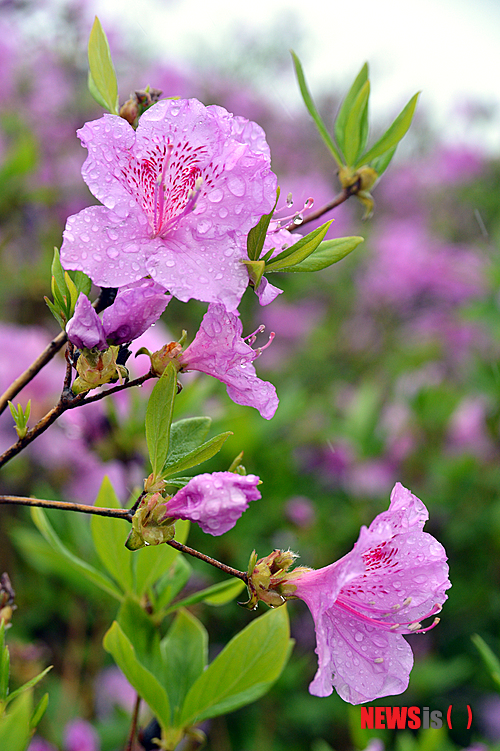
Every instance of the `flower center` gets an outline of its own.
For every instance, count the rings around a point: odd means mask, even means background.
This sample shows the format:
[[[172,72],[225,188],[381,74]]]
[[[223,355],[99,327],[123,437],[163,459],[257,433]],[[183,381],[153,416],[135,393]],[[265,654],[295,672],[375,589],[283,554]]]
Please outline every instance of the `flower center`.
[[[188,142],[174,144],[169,141],[152,147],[143,159],[131,158],[127,169],[122,170],[126,188],[147,216],[152,238],[165,236],[168,232],[176,227],[181,219],[194,210],[203,182],[203,176],[200,164],[206,157],[206,149],[202,147],[191,147]]]

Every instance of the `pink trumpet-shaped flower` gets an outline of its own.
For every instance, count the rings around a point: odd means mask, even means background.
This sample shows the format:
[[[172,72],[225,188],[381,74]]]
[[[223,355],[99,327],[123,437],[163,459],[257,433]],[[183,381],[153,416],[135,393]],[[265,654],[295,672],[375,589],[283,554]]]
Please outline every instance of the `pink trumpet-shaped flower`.
[[[312,613],[316,628],[318,669],[309,689],[316,696],[330,696],[334,687],[343,699],[353,704],[371,701],[381,697],[402,693],[407,687],[413,662],[412,650],[401,634],[420,633],[435,625],[438,619],[425,629],[421,623],[423,619],[438,613],[447,597],[445,592],[450,586],[445,549],[430,535],[422,531],[428,515],[425,505],[398,482],[392,492],[389,510],[378,515],[369,527],[362,527],[359,538],[352,551],[338,561],[322,569],[305,571],[290,581],[297,587],[293,594],[305,601]]]
[[[276,176],[270,171],[270,156],[264,133],[258,125],[241,117],[234,117],[220,106],[206,107],[196,100],[163,100],[149,108],[142,116],[136,131],[122,118],[109,114],[87,124],[77,133],[89,153],[82,169],[83,177],[92,192],[104,205],[89,207],[68,219],[61,249],[61,260],[65,268],[84,270],[97,285],[108,287],[123,286],[149,275],[183,302],[192,299],[223,303],[228,310],[235,310],[248,283],[248,273],[242,261],[246,256],[246,235],[264,213],[271,211],[276,195]]]
[[[172,296],[166,296],[163,288],[151,280],[145,279],[119,289],[114,302],[103,311],[102,322],[89,300],[82,292],[79,296],[73,316],[67,324],[66,330],[69,340],[79,348],[85,347],[89,349],[96,348],[104,352],[110,345],[117,345],[129,343],[143,334],[151,325],[157,321],[165,309]]]
[[[254,334],[248,337],[249,345],[242,336],[242,324],[238,316],[227,311],[223,305],[211,304],[202,321],[200,328],[193,341],[178,358],[183,370],[196,370],[209,374],[226,384],[228,396],[237,404],[255,407],[265,419],[271,419],[276,411],[279,402],[274,385],[258,378],[252,363],[261,353],[263,348],[252,349],[251,345],[255,340]]]
[[[260,479],[254,475],[241,475],[230,472],[217,472],[212,474],[206,473],[194,477],[165,504],[165,516],[197,522],[204,532],[217,536],[226,532],[234,526],[236,522],[247,508],[250,501],[260,499],[261,495],[257,488]]]

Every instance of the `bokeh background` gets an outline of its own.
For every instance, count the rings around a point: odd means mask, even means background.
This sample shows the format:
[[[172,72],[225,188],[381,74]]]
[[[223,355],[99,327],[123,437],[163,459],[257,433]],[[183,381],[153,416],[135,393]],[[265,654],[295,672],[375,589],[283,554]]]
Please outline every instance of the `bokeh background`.
[[[365,59],[371,63],[374,139],[417,90],[424,89],[415,122],[375,191],[375,217],[362,223],[363,208],[354,198],[334,212],[329,236],[363,235],[366,241],[343,262],[317,274],[277,275],[284,294],[265,309],[248,293],[240,307],[247,334],[263,322],[277,337],[256,364],[260,376],[276,384],[281,406],[271,422],[228,401],[223,385],[207,377],[186,378],[177,417],[209,413],[215,432],[235,432],[206,470],[224,470],[242,449],[246,468],[263,478],[263,499],[223,538],[209,539],[193,527],[189,543],[243,570],[253,547],[262,556],[275,547],[292,547],[305,565],[324,566],[348,552],[363,525],[387,507],[391,487],[399,480],[425,502],[431,515],[426,529],[447,547],[453,585],[438,628],[410,639],[417,659],[407,693],[378,703],[443,710],[453,703],[456,720],[452,731],[361,732],[358,711],[334,696],[320,700],[306,691],[316,668],[312,619],[300,602],[289,605],[296,648],[286,670],[267,698],[208,725],[208,748],[219,751],[318,751],[500,748],[500,696],[470,637],[476,632],[500,655],[500,496],[500,270],[499,57],[500,10],[495,2],[356,3],[352,8],[316,3],[257,3],[240,8],[221,2],[9,2],[0,3],[0,390],[22,371],[58,331],[42,297],[50,293],[50,264],[67,216],[94,202],[79,174],[85,156],[74,131],[102,113],[86,90],[86,46],[94,14],[98,13],[109,38],[123,102],[134,89],[152,85],[168,96],[195,97],[257,121],[265,129],[282,192],[293,194],[295,210],[312,196],[318,208],[338,192],[335,168],[300,100],[288,49],[296,49],[326,123],[332,123],[342,97]],[[43,683],[51,699],[32,751],[117,751],[124,747],[133,695],[102,649],[101,639],[115,613],[115,605],[53,557],[25,511],[1,508],[0,568],[11,576],[19,605],[9,635],[14,683],[21,683],[49,663],[56,666]],[[103,475],[108,474],[124,504],[146,474],[144,433],[146,390],[70,412],[1,472],[0,492],[93,503]],[[173,302],[142,343],[152,349],[179,337],[183,327],[193,337],[205,306]],[[58,399],[64,371],[64,359],[55,359],[18,398],[32,401],[32,420],[42,415]],[[198,606],[196,612],[208,627],[214,651],[251,617],[233,603],[216,609]],[[50,519],[69,547],[92,560],[87,519],[54,512]],[[198,564],[190,587],[199,588],[216,580],[212,571]],[[0,420],[0,450],[16,438],[9,415]],[[147,370],[145,357],[130,364],[136,373]],[[472,730],[466,730],[466,704],[473,706]]]

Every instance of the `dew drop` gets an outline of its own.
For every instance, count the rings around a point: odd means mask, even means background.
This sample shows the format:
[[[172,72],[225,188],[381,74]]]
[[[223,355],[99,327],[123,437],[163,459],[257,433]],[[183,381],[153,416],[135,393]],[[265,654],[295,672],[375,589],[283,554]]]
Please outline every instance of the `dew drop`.
[[[213,203],[217,203],[221,201],[223,197],[223,192],[221,189],[217,188],[207,193],[207,196],[208,200]]]
[[[108,248],[106,252],[107,256],[111,259],[115,259],[117,258],[119,254],[119,250],[115,248]]]
[[[229,190],[234,196],[240,197],[244,195],[245,191],[245,183],[242,178],[233,175],[228,179],[227,184]]]

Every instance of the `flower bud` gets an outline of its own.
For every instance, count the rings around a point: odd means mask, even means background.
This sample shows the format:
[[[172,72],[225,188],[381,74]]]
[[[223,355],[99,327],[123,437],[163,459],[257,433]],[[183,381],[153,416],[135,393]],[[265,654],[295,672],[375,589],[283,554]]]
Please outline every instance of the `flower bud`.
[[[0,623],[4,623],[7,628],[9,627],[13,611],[17,607],[14,603],[15,592],[12,587],[9,577],[7,573],[3,573],[0,578]]]
[[[75,380],[71,388],[75,394],[82,393],[115,380],[127,379],[129,374],[127,368],[117,363],[117,358],[119,350],[119,346],[111,346],[105,352],[101,352],[84,348],[80,354],[77,361],[76,368],[79,375]]]
[[[305,567],[298,567],[289,573],[289,569],[298,557],[295,553],[289,550],[284,551],[277,549],[266,557],[256,561],[255,550],[250,559],[248,574],[248,583],[249,601],[240,604],[251,609],[256,609],[259,599],[274,608],[284,604],[286,600],[294,597],[295,586],[293,580],[309,570]]]
[[[159,492],[146,494],[142,500],[132,519],[132,529],[125,544],[128,549],[132,550],[136,550],[148,545],[157,545],[166,542],[174,538],[175,532],[175,519],[166,515],[165,508],[165,500]]]

